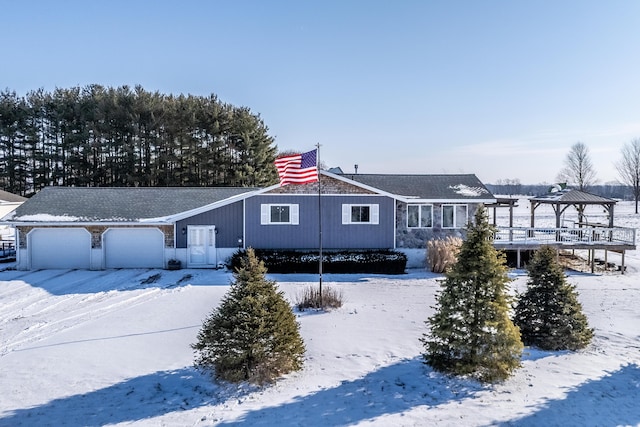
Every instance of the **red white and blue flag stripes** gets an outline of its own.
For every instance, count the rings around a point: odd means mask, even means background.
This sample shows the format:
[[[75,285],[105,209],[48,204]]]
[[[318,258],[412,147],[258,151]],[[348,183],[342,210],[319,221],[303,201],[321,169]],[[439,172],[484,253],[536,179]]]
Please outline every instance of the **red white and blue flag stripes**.
[[[289,184],[305,184],[318,181],[317,154],[317,150],[313,150],[305,153],[284,156],[276,159],[275,163],[279,176],[281,186]]]

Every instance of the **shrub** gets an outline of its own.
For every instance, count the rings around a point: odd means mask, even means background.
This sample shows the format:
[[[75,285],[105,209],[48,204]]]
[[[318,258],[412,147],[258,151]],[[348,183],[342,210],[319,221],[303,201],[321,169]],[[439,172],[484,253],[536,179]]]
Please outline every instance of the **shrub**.
[[[405,253],[387,250],[380,251],[351,251],[327,252],[323,254],[323,273],[341,273],[394,274],[403,274],[406,268],[407,258]],[[309,252],[286,250],[275,250],[255,249],[255,255],[266,264],[265,265],[271,273],[318,273],[319,265],[319,254],[315,252]],[[237,268],[245,254],[245,250],[239,250],[230,258],[228,267],[233,270]]]
[[[436,298],[436,311],[428,320],[430,331],[421,339],[425,347],[424,361],[436,370],[457,375],[470,375],[481,381],[491,382],[505,379],[519,366],[523,346],[518,329],[509,318],[510,300],[505,289],[509,279],[503,255],[495,249],[491,240],[493,228],[489,225],[485,209],[479,208],[475,216],[475,222],[468,226],[467,238],[461,246],[457,261],[447,273],[441,284],[442,288]]]
[[[557,252],[553,247],[545,246],[536,251],[528,267],[529,278],[526,291],[520,297],[515,309],[514,321],[520,328],[523,341],[526,345],[532,345],[544,350],[575,350],[586,347],[591,341],[594,331],[588,327],[587,319],[582,310],[575,287],[567,283],[565,274],[557,259]]]
[[[319,287],[309,286],[303,290],[303,292],[297,297],[296,306],[298,309],[302,311],[306,309],[333,309],[341,307],[343,304],[343,296],[342,292],[327,286],[322,288],[322,298]]]
[[[456,261],[462,242],[462,238],[449,236],[444,239],[434,239],[427,241],[427,264],[431,271],[435,273],[445,273]]]
[[[277,377],[288,372],[301,369],[303,361],[304,346],[295,317],[282,292],[277,291],[276,282],[265,279],[266,269],[263,263],[259,261],[252,250],[248,249],[240,267],[234,273],[234,281],[218,308],[214,310],[206,320],[198,334],[198,341],[191,346],[197,352],[195,362],[196,368],[213,372],[216,378],[232,382],[248,381],[252,383],[262,384],[274,381]]]

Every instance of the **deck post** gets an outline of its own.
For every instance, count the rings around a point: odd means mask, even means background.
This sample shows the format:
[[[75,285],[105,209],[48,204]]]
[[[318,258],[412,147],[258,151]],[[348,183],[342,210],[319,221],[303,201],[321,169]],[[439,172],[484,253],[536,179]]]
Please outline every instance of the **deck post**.
[[[517,250],[517,267],[518,269],[521,268],[521,250],[519,247]]]
[[[595,250],[589,250],[590,255],[591,269],[591,270],[592,275],[595,271]]]
[[[622,250],[621,261],[621,274],[624,274],[625,270],[625,250]]]

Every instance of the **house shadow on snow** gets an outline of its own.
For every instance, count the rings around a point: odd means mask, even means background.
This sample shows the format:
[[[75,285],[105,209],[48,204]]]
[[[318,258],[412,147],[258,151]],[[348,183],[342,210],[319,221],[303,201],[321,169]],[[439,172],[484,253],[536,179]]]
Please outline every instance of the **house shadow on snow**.
[[[436,374],[423,364],[419,357],[381,368],[361,378],[343,382],[337,386],[301,396],[275,407],[263,407],[249,412],[237,419],[226,421],[215,425],[278,425],[333,426],[350,424],[368,420],[382,415],[400,413],[422,405],[433,406],[470,397],[482,389],[480,385]],[[159,372],[130,379],[96,391],[55,399],[45,404],[12,411],[0,419],[0,427],[44,425],[64,425],[74,427],[86,426],[90,427],[110,424],[146,421],[152,423],[153,418],[176,412],[186,411],[211,405],[212,417],[225,414],[215,414],[215,406],[243,400],[252,390],[214,384],[205,375],[192,368],[184,368],[179,370]],[[201,417],[200,413],[185,414],[184,425],[191,425],[196,421],[189,417]],[[425,383],[433,383],[433,387],[425,388]]]
[[[512,426],[563,426],[567,425],[609,427],[625,425],[640,425],[640,410],[638,406],[638,400],[640,396],[640,367],[636,364],[629,364],[610,374],[599,379],[585,382],[569,392],[563,399],[553,400],[540,405],[533,413],[524,417],[499,424],[503,427]]]
[[[163,415],[168,413],[188,410],[206,405],[218,403],[218,387],[193,368],[185,368],[173,371],[164,371],[134,378],[92,392],[55,399],[45,404],[23,409],[11,411],[9,415],[0,418],[0,427],[64,425],[74,427],[85,426],[89,427],[109,424],[135,422]]]
[[[25,282],[33,287],[42,289],[53,295],[88,294],[113,291],[127,291],[154,288],[171,288],[188,285],[199,286],[228,286],[232,277],[231,273],[223,270],[197,270],[193,269],[177,270],[149,269],[112,269],[108,270],[45,270],[23,271],[12,270],[0,272],[0,282]]]

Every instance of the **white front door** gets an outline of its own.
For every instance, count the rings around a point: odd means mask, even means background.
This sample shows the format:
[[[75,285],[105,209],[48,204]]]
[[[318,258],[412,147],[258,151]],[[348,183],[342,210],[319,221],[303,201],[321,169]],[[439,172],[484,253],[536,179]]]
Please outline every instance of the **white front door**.
[[[215,267],[217,264],[217,260],[215,244],[215,226],[194,226],[190,225],[188,228],[187,242],[188,246],[188,267],[207,267],[211,266]]]

